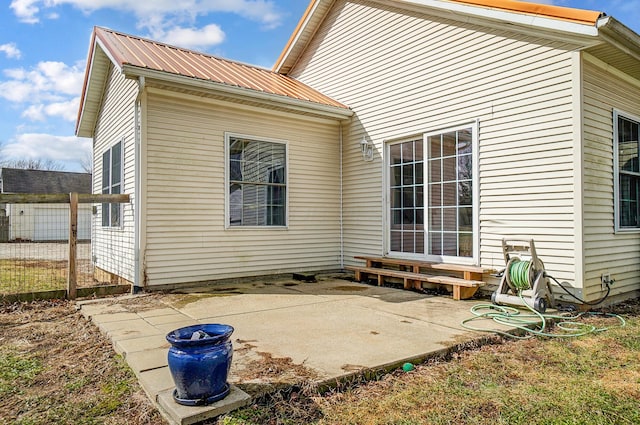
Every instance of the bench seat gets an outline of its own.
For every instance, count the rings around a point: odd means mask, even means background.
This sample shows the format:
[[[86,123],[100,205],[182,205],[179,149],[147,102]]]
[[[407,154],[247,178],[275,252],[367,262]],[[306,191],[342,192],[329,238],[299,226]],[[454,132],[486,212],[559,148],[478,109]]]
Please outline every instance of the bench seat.
[[[405,289],[421,287],[420,282],[449,285],[453,286],[453,298],[456,300],[467,299],[472,297],[476,293],[477,289],[485,284],[483,281],[446,276],[429,275],[423,273],[373,267],[347,266],[346,269],[354,272],[355,281],[366,281],[368,276],[376,276],[379,286],[383,286],[385,277],[402,279]]]

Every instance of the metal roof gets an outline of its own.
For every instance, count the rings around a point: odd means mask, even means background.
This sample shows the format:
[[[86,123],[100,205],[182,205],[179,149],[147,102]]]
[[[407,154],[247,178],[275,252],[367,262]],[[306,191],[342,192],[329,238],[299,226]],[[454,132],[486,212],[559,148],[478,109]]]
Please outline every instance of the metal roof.
[[[505,0],[446,0],[455,3],[460,3],[515,12],[564,20],[593,25],[597,23],[598,19],[604,15],[603,12],[550,5],[523,1]]]
[[[0,174],[2,193],[19,193],[42,194],[67,194],[72,192],[83,193],[92,193],[92,174],[84,173],[20,169],[8,168],[1,168]]]
[[[346,106],[328,97],[306,85],[290,77],[265,69],[174,46],[135,36],[121,33],[97,26],[94,30],[96,38],[111,58],[121,68],[125,65],[151,70],[248,89],[260,92],[346,109]]]

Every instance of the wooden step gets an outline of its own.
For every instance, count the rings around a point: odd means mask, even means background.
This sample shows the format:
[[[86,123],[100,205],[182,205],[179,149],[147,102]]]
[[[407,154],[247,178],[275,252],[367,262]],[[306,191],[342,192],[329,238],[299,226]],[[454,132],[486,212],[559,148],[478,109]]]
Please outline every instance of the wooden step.
[[[437,270],[457,272],[465,272],[482,274],[495,272],[495,270],[493,269],[470,265],[443,263],[415,260],[386,257],[366,256],[354,256],[354,259],[366,260],[367,264],[367,267],[371,267],[374,263],[384,265],[393,265],[409,267],[417,267]]]
[[[486,284],[482,281],[465,279],[454,277],[430,275],[419,273],[374,267],[347,266],[346,269],[354,272],[355,280],[360,281],[366,280],[369,275],[377,276],[379,286],[383,286],[385,277],[398,278],[403,280],[404,288],[407,289],[418,287],[418,282],[425,282],[435,284],[451,285],[453,288],[453,298],[457,300],[471,298],[480,287]]]

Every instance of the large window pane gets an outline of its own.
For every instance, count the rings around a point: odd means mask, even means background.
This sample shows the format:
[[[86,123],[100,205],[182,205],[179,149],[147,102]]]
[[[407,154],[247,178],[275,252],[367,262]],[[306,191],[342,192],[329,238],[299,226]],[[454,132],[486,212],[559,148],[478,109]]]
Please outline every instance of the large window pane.
[[[111,170],[111,184],[116,185],[120,183],[122,170],[121,165],[121,160],[122,156],[121,151],[121,143],[117,143],[112,149],[111,162],[112,165]]]
[[[618,176],[618,201],[617,210],[619,227],[624,228],[640,228],[640,190],[639,145],[640,122],[620,115],[618,115],[618,130],[615,141],[616,145],[618,166],[617,172]]]
[[[415,140],[389,145],[389,167],[390,185],[389,189],[390,211],[389,210],[391,224],[390,235],[390,250],[395,252],[424,253],[424,182],[423,144],[422,140]]]
[[[430,241],[428,254],[450,256],[473,257],[473,133],[471,128],[468,128],[427,137],[430,144],[428,162],[429,188],[429,209],[428,224]]]
[[[229,226],[286,226],[286,144],[231,137],[228,142],[229,160]]]
[[[102,158],[102,182],[103,194],[109,194],[110,179],[111,163],[110,157],[111,151],[109,150],[104,152]]]
[[[635,227],[638,223],[638,206],[640,187],[640,177],[636,176],[620,175],[620,225],[626,227]]]
[[[119,142],[103,153],[102,160],[102,194],[120,194],[122,185],[122,149],[123,147],[122,142]],[[122,223],[121,220],[121,205],[117,203],[108,204],[102,204],[101,212],[102,214],[102,226],[107,227],[120,227]]]

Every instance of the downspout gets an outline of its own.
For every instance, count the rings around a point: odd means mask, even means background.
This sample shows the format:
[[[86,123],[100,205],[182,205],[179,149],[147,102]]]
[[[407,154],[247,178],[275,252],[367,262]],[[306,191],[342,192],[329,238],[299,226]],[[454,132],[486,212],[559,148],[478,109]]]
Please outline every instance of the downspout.
[[[339,171],[340,187],[339,191],[340,201],[339,215],[340,237],[340,266],[341,270],[344,270],[344,243],[343,220],[343,128],[341,120],[339,126]]]
[[[141,254],[141,200],[140,196],[141,192],[141,137],[141,108],[140,103],[145,87],[146,82],[144,76],[138,76],[138,93],[135,100],[134,121],[135,121],[134,136],[135,141],[134,146],[134,203],[134,285],[133,292],[136,293],[142,291],[144,285],[143,270],[144,270],[143,261]]]

